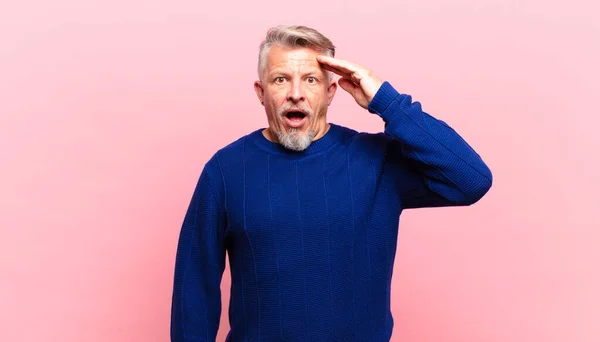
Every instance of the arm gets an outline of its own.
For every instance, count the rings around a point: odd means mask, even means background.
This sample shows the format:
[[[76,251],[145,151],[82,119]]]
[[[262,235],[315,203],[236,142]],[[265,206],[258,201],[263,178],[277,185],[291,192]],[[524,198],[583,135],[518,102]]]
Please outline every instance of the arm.
[[[399,94],[388,82],[384,82],[369,69],[347,61],[326,56],[317,56],[317,60],[323,68],[342,76],[337,84],[351,95],[360,106],[380,115],[386,123],[385,133],[392,137],[387,147],[388,157],[387,161],[394,171],[397,181],[397,186],[404,208],[461,205],[470,205],[479,200],[489,189],[492,183],[491,172],[475,151],[451,128],[445,123],[422,111],[419,102],[412,103],[411,96]]]
[[[470,205],[476,202],[485,195],[492,185],[492,173],[477,153],[450,127],[444,122],[436,119],[421,110],[420,102],[412,102],[410,95],[399,94],[388,82],[384,82],[368,105],[368,110],[382,117],[386,124],[385,133],[392,137],[388,147],[388,157],[393,166],[403,168],[403,172],[399,172],[404,178],[398,181],[404,208]]]
[[[194,192],[182,225],[177,248],[171,314],[171,342],[201,342],[215,341],[221,314],[221,297],[220,284],[225,264],[225,246],[224,239],[225,221],[223,211],[220,207],[216,194],[216,190],[205,167],[200,177]]]

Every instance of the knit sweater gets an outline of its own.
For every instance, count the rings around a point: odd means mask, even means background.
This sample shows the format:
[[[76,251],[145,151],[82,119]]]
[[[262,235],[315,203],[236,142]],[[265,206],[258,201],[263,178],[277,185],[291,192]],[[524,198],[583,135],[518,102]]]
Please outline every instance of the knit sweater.
[[[266,139],[261,129],[252,132],[216,152],[203,168],[182,224],[177,250],[172,301],[171,338],[173,342],[215,341],[222,309],[220,285],[228,252],[231,277],[229,316],[230,329],[226,341],[237,342],[274,341],[390,341],[393,325],[390,303],[390,291],[400,214],[405,209],[414,208],[470,205],[478,201],[491,187],[492,177],[490,170],[475,151],[448,125],[423,111],[419,102],[413,102],[410,95],[398,93],[390,83],[384,82],[368,107],[368,111],[380,116],[386,124],[382,133],[363,133],[332,123],[326,134],[301,152],[292,151]]]

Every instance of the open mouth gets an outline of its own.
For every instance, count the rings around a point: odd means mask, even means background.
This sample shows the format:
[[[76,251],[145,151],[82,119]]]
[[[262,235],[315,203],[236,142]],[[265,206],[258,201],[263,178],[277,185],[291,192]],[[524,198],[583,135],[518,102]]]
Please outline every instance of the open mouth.
[[[290,126],[295,127],[299,127],[303,125],[307,117],[307,116],[304,112],[296,111],[292,111],[288,112],[284,115],[287,122]]]
[[[285,115],[288,119],[293,120],[300,120],[306,117],[306,114],[302,112],[296,111],[291,111],[285,114]]]

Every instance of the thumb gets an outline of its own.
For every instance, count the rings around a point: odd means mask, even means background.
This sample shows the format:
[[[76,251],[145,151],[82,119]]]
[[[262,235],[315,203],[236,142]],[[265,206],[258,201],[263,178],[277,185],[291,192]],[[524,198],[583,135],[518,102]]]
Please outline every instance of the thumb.
[[[343,88],[346,91],[352,95],[354,95],[355,90],[357,86],[350,80],[346,78],[340,78],[338,82],[338,83],[342,89]]]

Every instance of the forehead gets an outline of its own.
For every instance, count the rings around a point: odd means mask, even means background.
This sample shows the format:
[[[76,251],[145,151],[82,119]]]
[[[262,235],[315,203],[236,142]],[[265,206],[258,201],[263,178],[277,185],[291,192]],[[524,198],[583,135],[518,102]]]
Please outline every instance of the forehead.
[[[286,48],[278,45],[274,45],[269,50],[267,57],[267,65],[268,69],[285,68],[315,68],[320,69],[320,66],[316,58],[320,53],[315,50],[308,48]]]

